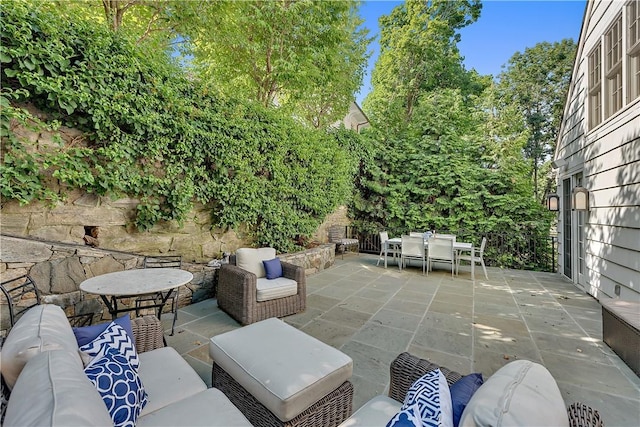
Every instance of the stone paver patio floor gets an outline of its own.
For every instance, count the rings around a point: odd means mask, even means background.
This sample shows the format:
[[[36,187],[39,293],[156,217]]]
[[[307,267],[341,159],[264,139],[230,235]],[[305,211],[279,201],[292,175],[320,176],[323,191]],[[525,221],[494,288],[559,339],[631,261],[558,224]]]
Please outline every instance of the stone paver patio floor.
[[[599,410],[608,426],[640,426],[640,380],[602,340],[601,304],[555,274],[526,271],[489,268],[489,281],[476,269],[476,282],[471,281],[468,265],[455,279],[445,270],[436,270],[424,276],[416,265],[400,272],[393,262],[385,269],[376,265],[377,256],[352,254],[337,260],[333,267],[307,278],[308,292],[306,312],[282,319],[290,324],[349,355],[354,361],[352,381],[355,387],[354,410],[375,395],[384,393],[389,381],[389,364],[400,352],[407,351],[464,374],[480,371],[486,379],[504,364],[517,359],[528,359],[544,364],[557,381],[566,403],[581,401]],[[208,354],[209,337],[241,326],[219,309],[215,299],[211,299],[180,309],[175,335],[167,337],[168,344],[177,349],[210,386],[211,382],[211,360]],[[162,319],[170,327],[168,315]]]

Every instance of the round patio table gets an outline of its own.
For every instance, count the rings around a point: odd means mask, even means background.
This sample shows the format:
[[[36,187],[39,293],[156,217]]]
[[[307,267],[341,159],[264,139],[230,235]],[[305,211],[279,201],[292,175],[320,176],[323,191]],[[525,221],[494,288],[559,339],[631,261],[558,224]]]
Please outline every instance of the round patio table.
[[[137,310],[129,307],[118,308],[118,300],[124,298],[145,295],[160,295],[160,302],[152,306],[148,306],[144,308],[157,308],[160,314],[173,289],[190,282],[193,278],[193,274],[185,270],[173,268],[148,268],[146,269],[136,269],[107,273],[84,280],[80,285],[81,291],[100,296],[114,319],[119,313]]]

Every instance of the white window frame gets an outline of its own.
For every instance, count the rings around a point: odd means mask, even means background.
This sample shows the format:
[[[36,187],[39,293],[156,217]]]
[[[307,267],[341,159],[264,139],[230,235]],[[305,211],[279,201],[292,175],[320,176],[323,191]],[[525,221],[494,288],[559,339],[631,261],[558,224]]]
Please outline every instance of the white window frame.
[[[609,118],[622,109],[624,104],[623,87],[623,69],[622,62],[624,45],[623,47],[622,24],[622,12],[614,20],[605,33],[604,59],[605,75],[605,90],[604,95],[605,103],[605,120]]]
[[[625,5],[625,13],[626,23],[625,27],[627,35],[626,34],[627,78],[627,104],[640,97],[640,2],[636,0],[632,0]]]
[[[588,82],[589,114],[589,128],[592,129],[601,123],[603,119],[602,116],[603,105],[602,98],[602,45],[599,41],[587,57],[588,67]]]

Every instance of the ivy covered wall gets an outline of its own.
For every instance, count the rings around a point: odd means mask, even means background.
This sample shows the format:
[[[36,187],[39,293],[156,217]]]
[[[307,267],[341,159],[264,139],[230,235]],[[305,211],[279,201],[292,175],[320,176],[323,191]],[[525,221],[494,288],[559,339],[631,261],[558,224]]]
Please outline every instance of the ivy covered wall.
[[[193,256],[209,257],[225,249],[223,241],[240,239],[274,247],[282,252],[291,252],[307,244],[326,216],[350,199],[360,151],[358,136],[351,131],[311,129],[290,115],[242,100],[219,97],[215,89],[201,83],[165,53],[138,45],[124,32],[117,32],[24,1],[10,0],[4,2],[0,22],[2,75],[0,125],[2,140],[0,179],[3,215],[17,214],[9,221],[22,228],[18,203],[24,207],[22,212],[41,212],[43,227],[50,227],[47,233],[64,232],[63,216],[78,218],[76,226],[102,226],[101,244],[123,245],[123,229],[142,242],[150,236],[143,231],[172,234],[170,248],[187,250],[194,242],[203,242]],[[69,232],[74,238],[87,231],[76,228]],[[97,217],[85,214],[103,209]]]

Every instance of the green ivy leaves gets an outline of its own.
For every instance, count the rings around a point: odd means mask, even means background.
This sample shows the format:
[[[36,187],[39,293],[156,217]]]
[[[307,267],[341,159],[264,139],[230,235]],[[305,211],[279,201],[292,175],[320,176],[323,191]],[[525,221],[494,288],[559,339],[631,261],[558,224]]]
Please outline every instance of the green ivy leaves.
[[[7,0],[0,23],[2,42],[0,49],[3,78],[0,100],[2,107],[1,127],[4,156],[0,165],[2,197],[26,203],[36,200],[56,200],[64,195],[52,191],[52,179],[64,189],[80,188],[99,194],[134,197],[140,201],[136,211],[135,225],[143,231],[162,221],[184,221],[196,199],[212,207],[214,226],[248,229],[257,244],[274,246],[281,251],[294,250],[298,242],[311,235],[326,215],[350,198],[360,153],[358,135],[342,130],[328,131],[310,129],[282,111],[267,109],[243,100],[217,98],[169,57],[133,43],[124,31],[114,32],[81,19],[72,20],[25,1]],[[36,132],[55,132],[58,124],[82,130],[85,144],[76,147],[68,138],[61,147],[46,149],[16,132],[17,127],[31,127]],[[42,121],[22,108],[28,101],[47,114]]]

